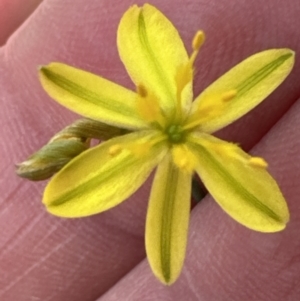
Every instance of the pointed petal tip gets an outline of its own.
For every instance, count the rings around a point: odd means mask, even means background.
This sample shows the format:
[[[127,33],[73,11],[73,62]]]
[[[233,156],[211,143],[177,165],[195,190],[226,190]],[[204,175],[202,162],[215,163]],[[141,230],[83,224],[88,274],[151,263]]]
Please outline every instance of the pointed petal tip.
[[[39,65],[37,66],[37,70],[40,72],[42,72],[48,69],[51,65],[56,64],[53,62],[51,62],[45,65]]]
[[[280,231],[284,229],[289,219],[289,212],[287,204],[276,181],[265,169],[246,164],[240,164],[243,159],[248,160],[249,156],[240,149],[232,146],[228,149],[228,143],[208,135],[206,136],[198,137],[198,141],[190,147],[198,152],[199,165],[195,168],[207,188],[216,201],[226,213],[238,222],[248,228],[259,232],[270,233]]]
[[[224,127],[238,119],[247,113],[259,104],[281,84],[290,73],[294,65],[295,57],[295,52],[288,48],[275,48],[262,51],[250,56],[232,68],[213,83],[197,97],[193,104],[193,112],[204,110],[208,107],[213,107],[210,113],[211,117],[203,121],[201,127],[203,132],[212,133]],[[221,94],[231,89],[237,91],[237,96],[229,102],[221,102],[220,105],[215,105],[216,95]]]
[[[190,209],[191,181],[191,175],[181,171],[173,162],[172,155],[168,154],[159,165],[155,175],[154,181],[151,190],[150,198],[147,212],[145,240],[146,244],[146,251],[149,264],[153,272],[159,281],[165,285],[169,286],[175,282],[180,274],[184,263],[188,232]]]
[[[178,274],[176,277],[171,277],[170,275],[166,275],[162,270],[161,273],[157,274],[159,273],[154,273],[156,277],[160,282],[161,283],[164,285],[169,287],[173,285],[177,280],[179,276]]]
[[[235,220],[240,223],[247,228],[258,232],[265,233],[275,233],[283,231],[286,228],[290,218],[288,208],[286,208],[281,215],[278,215],[278,219],[273,219],[268,222],[256,224],[256,223],[251,225],[250,223],[247,224],[237,219]]]
[[[292,57],[293,61],[295,59],[295,55],[296,55],[295,51],[292,50],[288,48],[284,49],[286,51],[286,54],[283,56],[286,56],[287,59],[291,57]]]
[[[138,4],[134,4],[130,6],[127,11],[129,11],[135,9],[140,9],[140,6],[136,5]],[[125,13],[126,13],[126,12],[125,11]]]
[[[139,13],[143,8],[143,6],[140,6],[136,4],[134,4],[130,6],[125,12],[122,17],[122,19],[125,15],[134,11],[137,11]]]
[[[163,278],[164,279],[160,279],[161,283],[166,286],[170,286],[175,282],[173,281],[171,282],[170,280]]]
[[[293,50],[289,48],[283,48],[287,51],[286,52],[293,56],[295,56],[296,52]]]
[[[275,50],[280,51],[282,52],[282,56],[281,56],[283,59],[283,61],[288,60],[290,60],[290,71],[294,65],[296,53],[294,50],[287,48],[280,48],[282,49],[277,49]],[[273,50],[268,50],[271,51]]]
[[[152,91],[160,100],[162,109],[165,110],[173,109],[177,91],[174,79],[180,66],[188,63],[189,58],[179,34],[177,30],[164,14],[153,6],[145,3],[142,7],[132,6],[123,16],[119,24],[117,35],[117,44],[120,57],[130,77],[136,85],[143,83],[150,85]],[[183,103],[191,103],[191,83],[185,90],[185,94],[182,98],[184,99]]]
[[[49,185],[49,182],[44,191],[44,193],[42,199],[42,205],[43,203],[46,207],[48,211],[52,206],[51,205],[51,201],[49,201],[49,199],[47,191],[49,189],[47,189]]]
[[[50,65],[39,65],[38,68],[38,74],[40,78],[40,81],[45,75],[46,77],[47,67],[48,66]]]
[[[278,222],[276,225],[272,224],[272,226],[265,227],[261,228],[262,227],[256,228],[257,227],[250,228],[248,225],[247,227],[258,232],[267,233],[275,233],[283,231],[286,228],[287,224],[288,223],[282,222],[283,223]]]
[[[74,214],[72,210],[65,210],[61,208],[62,207],[53,202],[52,203],[49,197],[45,195],[46,192],[44,192],[44,195],[42,201],[42,202],[45,207],[47,212],[52,215],[59,218],[64,218],[68,219],[73,218],[79,218],[91,216],[93,214],[79,214],[77,211],[77,214]]]

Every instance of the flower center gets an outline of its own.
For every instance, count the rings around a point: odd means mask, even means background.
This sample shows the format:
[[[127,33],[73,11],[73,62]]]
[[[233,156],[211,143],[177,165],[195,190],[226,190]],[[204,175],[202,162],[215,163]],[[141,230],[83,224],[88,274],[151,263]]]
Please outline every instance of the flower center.
[[[185,138],[185,133],[182,127],[183,126],[177,125],[171,125],[166,128],[165,132],[167,135],[170,142],[175,144],[184,142]]]

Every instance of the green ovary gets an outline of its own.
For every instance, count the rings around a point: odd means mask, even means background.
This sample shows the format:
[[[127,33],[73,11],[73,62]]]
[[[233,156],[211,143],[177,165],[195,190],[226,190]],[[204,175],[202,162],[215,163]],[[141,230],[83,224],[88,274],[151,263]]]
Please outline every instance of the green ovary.
[[[177,144],[178,143],[183,143],[185,140],[186,133],[183,129],[182,126],[178,125],[171,125],[167,127],[165,131],[166,135],[167,135],[170,142],[173,143]]]

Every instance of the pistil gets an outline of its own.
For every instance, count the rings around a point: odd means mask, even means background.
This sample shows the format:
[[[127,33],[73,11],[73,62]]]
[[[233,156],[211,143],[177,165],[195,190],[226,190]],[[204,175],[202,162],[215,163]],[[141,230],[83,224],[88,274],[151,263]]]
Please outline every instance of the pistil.
[[[166,133],[170,142],[175,144],[184,142],[185,135],[183,130],[182,126],[178,125],[171,125],[166,129]]]

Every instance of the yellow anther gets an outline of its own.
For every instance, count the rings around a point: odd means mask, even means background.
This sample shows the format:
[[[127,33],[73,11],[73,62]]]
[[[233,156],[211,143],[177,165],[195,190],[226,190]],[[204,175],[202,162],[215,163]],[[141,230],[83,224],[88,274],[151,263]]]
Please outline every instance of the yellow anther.
[[[222,94],[221,99],[222,97],[222,100],[226,102],[232,100],[237,94],[237,90],[230,90]]]
[[[109,149],[108,151],[109,155],[114,156],[118,155],[122,150],[121,146],[118,144],[114,144],[116,145],[112,145]]]
[[[137,95],[138,93],[136,105],[137,105],[137,110],[141,117],[147,121],[148,122],[155,122],[162,126],[164,126],[165,121],[161,111],[159,101],[156,96],[156,95],[150,92],[148,92],[146,88],[141,84],[137,86]]]
[[[177,162],[176,163],[179,168],[183,169],[187,167],[187,162],[188,164],[187,159],[188,158],[183,158],[181,159]]]
[[[255,167],[267,168],[268,166],[268,164],[263,158],[259,157],[251,157],[248,162],[251,165]]]
[[[145,98],[147,97],[148,93],[146,88],[141,84],[140,83],[137,87],[137,93],[138,93],[140,97]]]
[[[189,62],[190,66],[192,67],[194,63],[198,53],[205,40],[205,35],[203,31],[197,31],[197,32],[194,37],[192,43],[193,52],[190,57]]]
[[[176,117],[177,121],[181,119],[182,115],[182,111],[181,94],[186,85],[192,81],[193,77],[193,65],[200,49],[205,40],[205,36],[204,32],[199,30],[200,31],[197,31],[193,39],[192,44],[193,51],[191,55],[187,64],[180,66],[179,65],[175,79],[177,87],[177,92],[176,113]]]
[[[194,51],[199,51],[199,50],[203,44],[205,40],[205,35],[203,31],[202,30],[198,30],[200,31],[197,31],[194,37],[192,42],[192,46]]]
[[[194,156],[189,150],[188,148],[187,148],[183,145],[177,145],[179,146],[174,146],[172,149],[172,153],[173,161],[177,167],[186,172],[192,172],[194,168],[196,165],[196,160]]]

